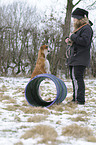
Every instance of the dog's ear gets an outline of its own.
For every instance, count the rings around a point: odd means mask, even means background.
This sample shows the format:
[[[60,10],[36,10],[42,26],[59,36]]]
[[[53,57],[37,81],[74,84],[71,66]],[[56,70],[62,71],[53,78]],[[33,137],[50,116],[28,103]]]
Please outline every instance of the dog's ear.
[[[43,46],[41,46],[40,49],[43,50]]]

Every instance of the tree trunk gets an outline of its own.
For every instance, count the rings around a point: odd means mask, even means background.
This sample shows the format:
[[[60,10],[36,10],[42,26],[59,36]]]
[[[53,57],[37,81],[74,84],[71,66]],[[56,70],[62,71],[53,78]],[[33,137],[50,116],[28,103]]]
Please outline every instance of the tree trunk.
[[[66,70],[67,72],[66,64],[65,66],[66,60],[66,47],[65,38],[69,36],[70,31],[71,17],[72,10],[74,6],[72,2],[74,1],[72,0],[67,0],[66,15],[64,22],[64,25],[62,26],[63,34],[62,38],[60,51],[59,54],[59,64],[61,68],[61,69],[65,71],[65,73],[67,73]]]

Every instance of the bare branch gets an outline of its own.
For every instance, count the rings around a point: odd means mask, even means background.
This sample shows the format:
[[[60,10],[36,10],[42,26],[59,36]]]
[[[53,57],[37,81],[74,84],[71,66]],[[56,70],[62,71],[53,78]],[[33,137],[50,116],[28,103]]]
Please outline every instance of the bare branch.
[[[87,7],[88,10],[95,9],[96,9],[96,1],[93,2],[93,3],[88,6]]]
[[[72,6],[74,7],[79,4],[82,0],[78,0],[78,2]]]
[[[93,1],[95,2],[90,5],[91,6],[92,6],[96,4],[96,1]]]

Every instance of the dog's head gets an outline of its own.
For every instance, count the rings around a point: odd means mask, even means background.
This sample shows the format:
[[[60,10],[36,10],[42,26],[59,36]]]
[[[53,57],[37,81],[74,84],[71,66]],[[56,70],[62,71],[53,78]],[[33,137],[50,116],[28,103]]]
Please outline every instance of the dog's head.
[[[40,48],[40,53],[45,56],[45,59],[50,51],[48,45],[42,45]]]

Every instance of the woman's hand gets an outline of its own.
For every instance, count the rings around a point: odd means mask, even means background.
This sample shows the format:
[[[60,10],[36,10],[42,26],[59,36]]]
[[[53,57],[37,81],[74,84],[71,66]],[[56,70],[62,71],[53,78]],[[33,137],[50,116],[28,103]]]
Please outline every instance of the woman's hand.
[[[67,38],[66,37],[65,41],[68,45],[69,39],[70,38]]]
[[[72,46],[72,42],[73,43],[70,38],[66,38],[65,41],[67,44],[68,45]]]

